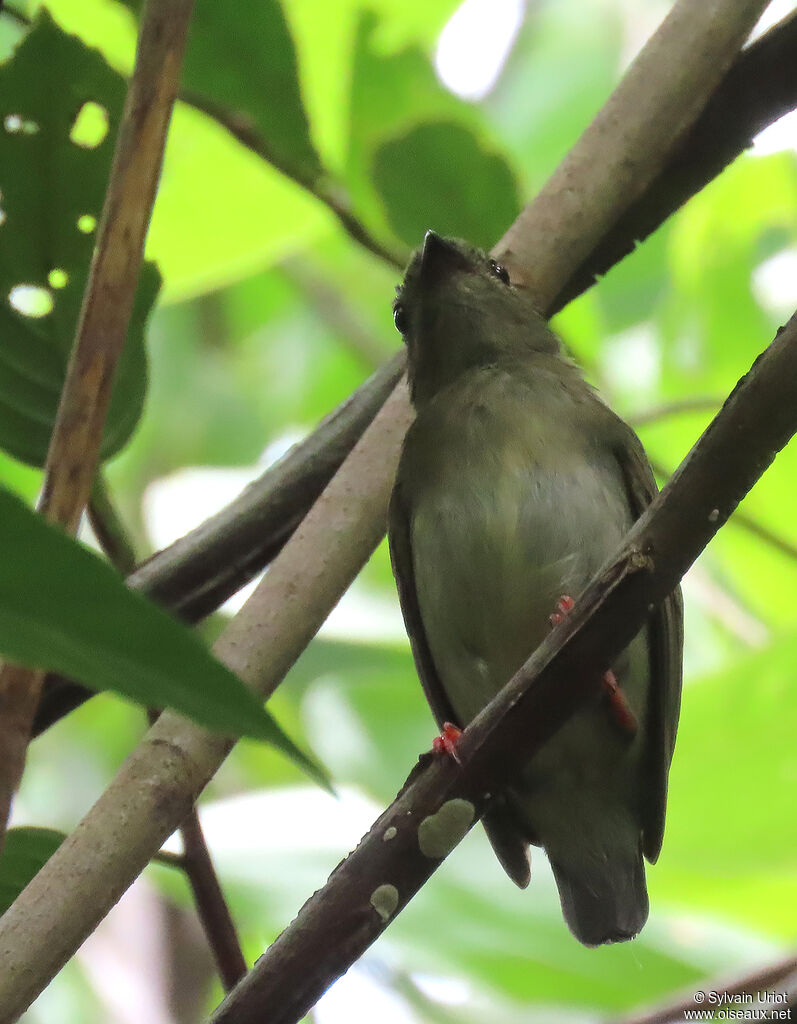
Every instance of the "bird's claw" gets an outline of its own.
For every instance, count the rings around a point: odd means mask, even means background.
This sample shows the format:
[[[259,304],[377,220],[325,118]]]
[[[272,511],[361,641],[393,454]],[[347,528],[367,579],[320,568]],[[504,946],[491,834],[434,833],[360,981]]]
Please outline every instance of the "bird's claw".
[[[457,764],[461,765],[461,761],[456,748],[462,731],[455,725],[449,722],[445,722],[440,735],[436,737],[433,742],[433,749],[435,753],[450,756]]]
[[[569,614],[572,610],[575,603],[573,598],[568,595],[562,595],[557,602],[553,613],[549,616],[549,620],[551,627],[555,627],[561,623]]]

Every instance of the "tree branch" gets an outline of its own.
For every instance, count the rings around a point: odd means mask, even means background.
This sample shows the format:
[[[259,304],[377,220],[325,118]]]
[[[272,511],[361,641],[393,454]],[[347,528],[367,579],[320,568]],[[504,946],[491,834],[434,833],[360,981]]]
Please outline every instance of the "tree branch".
[[[587,257],[552,303],[552,310],[557,311],[592,285],[598,275],[603,274],[627,255],[691,197],[697,193],[749,146],[760,131],[797,106],[797,14],[796,10],[742,51],[694,124],[665,165],[639,198],[630,206]]]
[[[134,569],[137,561],[134,547],[127,530],[110,496],[105,475],[100,468],[97,473],[94,481],[87,511],[94,536],[111,563],[123,574],[130,574]]]
[[[424,757],[395,802],[383,813],[353,853],[335,869],[326,885],[316,892],[215,1013],[212,1024],[294,1024],[380,935],[483,813],[488,796],[517,772],[513,751],[521,751],[525,763],[583,703],[600,695],[600,667],[609,665],[632,640],[654,608],[675,588],[684,573],[797,429],[797,313],[738,385],[680,468],[628,534],[619,551],[583,593],[570,615],[541,645],[507,685],[463,732],[457,748],[461,766],[450,758]],[[439,834],[433,846],[431,832],[435,823]]]
[[[179,828],[184,853],[173,861],[185,874],[193,894],[198,916],[208,944],[214,957],[225,991],[229,991],[246,972],[246,965],[233,921],[228,907],[205,840],[196,806],[194,806]],[[131,568],[136,562],[134,546],[108,490],[104,478],[98,473],[92,493],[92,527],[109,561],[123,572],[128,564]],[[149,710],[148,717],[150,724],[154,722],[159,712]]]
[[[327,174],[312,177],[302,173],[298,168],[287,163],[278,156],[254,123],[246,114],[230,110],[212,99],[184,89],[180,94],[180,99],[210,117],[229,132],[236,140],[310,193],[331,211],[348,234],[368,251],[390,265],[402,270],[406,262],[406,254],[393,251],[373,237],[351,208],[344,186]]]
[[[209,614],[262,570],[280,551],[400,379],[407,358],[403,349],[365,381],[351,396],[323,420],[312,434],[296,445],[224,509],[135,569],[126,582],[191,624]],[[96,693],[80,684],[51,674],[46,680],[43,696],[34,721],[33,736],[38,735]]]
[[[170,711],[163,712],[100,798],[0,920],[0,1020],[16,1019],[98,924],[187,814],[232,747],[234,740],[210,732]],[[274,690],[379,542],[385,530],[385,512],[395,470],[399,444],[408,421],[397,416],[397,407],[407,409],[403,393],[392,395],[273,564],[261,583],[215,644],[213,653],[265,698]]]
[[[151,0],[144,8],[133,75],[128,89],[95,248],[48,453],[39,511],[50,521],[75,534],[91,490],[116,368],[124,345],[139,274],[145,239],[158,183],[168,127],[177,91],[181,62],[193,0]],[[4,754],[0,767],[0,844],[4,833],[12,797],[21,777],[28,740],[44,677],[41,671],[7,665],[0,672],[0,747]]]
[[[28,1005],[129,885],[189,809],[230,748],[230,742],[167,712],[161,716],[97,803],[0,920],[0,1016],[12,1018]],[[411,417],[406,391],[400,384],[273,565],[268,574],[216,646],[217,655],[261,692],[271,692],[311,637],[382,536],[399,445]],[[663,46],[658,32],[634,62],[634,75],[644,79],[649,102],[644,105],[621,83],[622,104],[610,99],[613,118],[600,117],[603,150],[582,171],[594,187],[582,187],[574,175],[572,196],[561,192],[559,217],[549,192],[543,203],[549,231],[528,239],[522,226],[511,237],[520,250],[510,262],[516,273],[534,274],[521,260],[532,254],[535,266],[554,268],[536,281],[535,294],[542,309],[548,307],[583,254],[592,250],[610,225],[599,201],[602,187],[612,196],[618,154],[623,153],[633,173],[623,175],[630,201],[660,169],[663,155],[673,144],[672,132],[685,129],[683,120],[662,118],[653,100],[658,90],[663,113],[671,112],[672,66],[681,67],[694,92],[681,99],[696,116],[714,84],[713,72],[696,73],[693,64],[724,68],[766,1],[714,0],[699,5],[681,0],[675,6],[682,31]],[[584,253],[568,245],[564,259],[559,251],[561,237],[572,235],[575,224],[584,236]],[[368,901],[359,907],[359,929],[371,930],[375,914]],[[713,20],[704,18],[707,7],[722,25],[726,49],[718,51]],[[438,761],[423,778],[452,770]],[[391,892],[379,893],[380,910],[388,911]],[[566,630],[581,627],[578,608]],[[628,153],[627,138],[634,138],[639,152]],[[471,736],[478,736],[478,719],[471,727]]]
[[[531,204],[524,209],[495,249],[496,258],[515,272],[512,277],[525,285],[539,298],[541,308],[549,312],[566,282],[665,166],[674,149],[698,117],[766,5],[766,0],[704,0],[698,5],[689,0],[678,0],[591,124]],[[548,239],[548,257],[541,260],[536,248],[540,239]],[[588,231],[583,231],[585,210],[589,210]],[[650,76],[651,61],[657,63],[657,75]],[[668,54],[678,55],[669,64],[661,58]],[[600,174],[593,173],[597,164],[603,168]]]
[[[194,807],[180,827],[184,850],[182,865],[190,884],[201,923],[214,957],[225,991],[229,991],[245,974],[247,968],[234,923],[209,852],[196,807]]]

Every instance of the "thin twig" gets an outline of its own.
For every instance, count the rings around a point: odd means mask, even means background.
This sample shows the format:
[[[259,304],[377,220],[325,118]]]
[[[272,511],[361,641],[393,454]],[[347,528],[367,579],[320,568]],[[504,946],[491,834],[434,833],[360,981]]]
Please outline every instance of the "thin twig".
[[[90,523],[97,541],[111,563],[122,573],[126,575],[132,572],[137,562],[134,548],[126,527],[120,516],[116,507],[110,496],[104,472],[100,469],[96,474],[87,510]]]
[[[95,248],[48,453],[39,510],[49,520],[74,535],[91,493],[115,371],[124,345],[139,274],[145,239],[159,178],[168,127],[177,92],[181,62],[193,0],[148,0],[143,11],[134,71],[128,89]],[[0,803],[0,843],[4,832],[12,797],[21,777],[28,740],[44,677],[43,672],[7,665],[0,672]]]
[[[791,541],[762,524],[747,513],[737,509],[732,516],[731,523],[751,534],[786,557],[793,561],[797,561],[797,545]],[[662,480],[668,480],[671,475],[670,471],[654,458],[650,458],[651,465],[657,477]]]
[[[792,954],[772,964],[745,975],[711,979],[700,983],[699,996],[695,998],[695,986],[682,998],[645,1012],[616,1019],[610,1024],[674,1024],[685,1020],[685,1014],[690,1011],[716,1010],[720,1008],[718,998],[723,995],[729,996],[769,992],[787,994],[786,985],[797,970],[797,956]],[[764,1000],[756,1006],[763,1013],[768,1003]],[[770,1003],[773,1009],[784,1009],[783,1004]],[[709,1002],[711,994],[716,998]]]
[[[230,110],[210,98],[189,90],[181,90],[180,99],[209,116],[228,131],[234,138],[314,196],[330,210],[350,236],[368,251],[390,265],[402,270],[406,263],[406,253],[393,251],[374,237],[351,208],[344,186],[328,175],[310,176],[285,161],[275,152],[250,118],[245,114]]]
[[[458,759],[426,756],[392,805],[381,815],[353,853],[334,870],[326,885],[315,893],[213,1015],[212,1024],[294,1024],[383,932],[483,813],[488,797],[518,770],[512,751],[521,751],[525,764],[580,706],[600,693],[600,674],[589,669],[610,664],[640,630],[648,615],[668,594],[797,429],[797,313],[741,381],[679,469],[627,535],[616,554],[581,595],[569,617],[539,647],[520,670],[464,731],[457,745]],[[434,819],[447,838],[432,850],[424,838]]]
[[[282,273],[298,288],[323,320],[327,327],[337,334],[355,357],[372,372],[384,361],[385,347],[361,317],[357,315],[341,292],[339,282],[328,279],[318,266],[305,257],[293,257],[284,261],[281,266]]]
[[[752,143],[755,135],[797,106],[797,14],[795,10],[742,51],[695,123],[679,144],[669,160],[638,199],[631,205],[587,256],[551,305],[551,311],[556,312],[593,284],[598,276],[605,273],[625,257],[689,199],[715,178]]]
[[[208,849],[197,811],[194,807],[180,828],[184,847],[183,868],[189,881],[203,928],[213,953],[225,991],[230,991],[245,974],[247,967],[235,926]]]
[[[708,413],[715,414],[723,402],[723,398],[706,396],[707,397],[692,397],[673,401],[649,408],[626,417],[628,423],[636,429],[675,416],[693,413]]]

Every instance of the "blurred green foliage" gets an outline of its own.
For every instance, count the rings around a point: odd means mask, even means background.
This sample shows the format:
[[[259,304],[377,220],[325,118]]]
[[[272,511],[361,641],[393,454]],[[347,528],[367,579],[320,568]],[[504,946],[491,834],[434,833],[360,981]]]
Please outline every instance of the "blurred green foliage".
[[[660,863],[649,870],[652,919],[636,943],[588,952],[569,937],[542,854],[535,856],[531,888],[520,894],[505,880],[479,830],[468,837],[364,960],[420,1021],[594,1019],[664,998],[673,991],[765,962],[797,939],[797,826],[794,819],[797,628],[797,560],[731,520],[686,579],[686,680],[681,731],[673,768],[668,828]],[[258,6],[262,22],[242,2],[224,31],[212,29],[213,5],[200,4],[190,85],[221,104],[233,103],[307,185],[335,189],[379,241],[401,252],[428,226],[492,242],[560,159],[617,80],[630,38],[638,38],[637,6],[606,0],[560,0],[532,3],[497,85],[480,103],[468,103],[448,93],[433,72],[433,46],[456,0],[297,0],[275,3]],[[313,426],[398,345],[389,310],[399,272],[355,245],[320,201],[237,142],[209,116],[182,102],[177,109],[148,248],[164,277],[163,295],[147,333],[150,379],[140,423],[126,447],[107,465],[108,478],[142,555],[150,551],[152,518],[141,509],[149,485],[186,467],[245,467]],[[662,409],[639,433],[659,467],[672,471],[710,420],[710,412],[667,413],[670,404],[698,397],[722,401],[778,329],[790,297],[773,296],[773,260],[797,244],[797,161],[793,150],[744,156],[593,289],[561,313],[555,327],[618,412],[627,417]],[[316,638],[270,706],[291,734],[305,737],[341,789],[372,801],[345,839],[325,824],[315,844],[295,838],[296,822],[322,815],[295,768],[253,743],[241,743],[209,789],[208,831],[250,959],[284,926],[382,805],[391,799],[434,731],[400,627],[384,545],[367,565],[334,629]],[[97,794],[142,728],[140,713],[103,695],[35,742],[18,808],[30,823],[68,830]],[[128,8],[111,0],[50,0],[56,22],[100,50],[112,68],[130,70],[136,28]],[[797,448],[784,450],[743,504],[744,512],[794,548],[797,544],[794,496]],[[249,790],[263,796],[264,818],[253,816],[247,842],[213,827],[213,813]],[[31,500],[39,475],[0,452],[0,481]],[[417,978],[431,975],[467,983],[463,1006],[423,994]],[[188,908],[191,900],[180,877],[155,868],[151,875],[175,903]],[[25,29],[0,16],[0,54],[6,55]],[[92,1021],[82,980],[74,980],[82,1021]],[[0,165],[0,208],[8,193]]]

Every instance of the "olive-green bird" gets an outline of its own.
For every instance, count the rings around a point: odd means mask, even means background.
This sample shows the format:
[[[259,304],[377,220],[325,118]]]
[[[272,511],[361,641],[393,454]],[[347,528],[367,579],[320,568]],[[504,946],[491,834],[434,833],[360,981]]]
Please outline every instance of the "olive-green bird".
[[[610,556],[657,490],[639,438],[601,401],[560,349],[560,344],[522,288],[513,286],[505,269],[479,250],[430,232],[409,265],[394,305],[395,322],[407,345],[411,395],[417,414],[404,443],[390,508],[389,541],[402,609],[421,681],[438,722],[465,726],[510,678],[550,631],[551,617],[563,596],[577,597]],[[649,910],[642,855],[654,863],[662,844],[667,784],[679,713],[682,651],[681,593],[676,592],[651,614],[647,624],[604,675],[605,665],[594,668],[605,684],[535,756],[521,762],[517,777],[491,804],[483,820],[495,852],[510,877],[522,888],[530,881],[529,843],[545,847],[557,882],[565,919],[576,938],[590,946],[632,938],[643,928]]]

